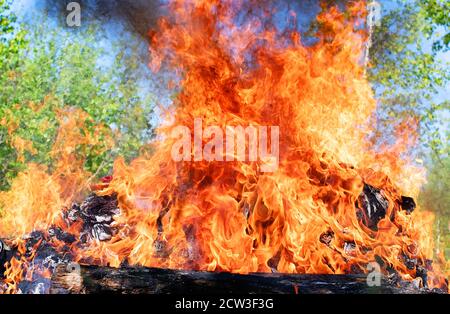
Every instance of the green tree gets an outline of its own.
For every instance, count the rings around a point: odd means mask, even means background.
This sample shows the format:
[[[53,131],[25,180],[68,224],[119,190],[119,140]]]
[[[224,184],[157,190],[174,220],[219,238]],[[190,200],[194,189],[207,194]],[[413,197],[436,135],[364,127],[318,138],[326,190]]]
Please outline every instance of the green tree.
[[[4,93],[3,86],[14,75],[19,63],[19,51],[26,46],[25,36],[25,32],[16,29],[16,17],[11,13],[10,8],[11,1],[4,0],[0,0],[0,85],[2,88],[1,97]],[[19,163],[15,163],[16,157],[16,151],[9,145],[7,145],[8,138],[8,134],[5,128],[0,127],[0,188],[5,186],[5,182],[12,177],[15,176],[20,167]],[[0,100],[0,120],[4,115],[3,110],[7,105]],[[6,160],[13,160],[5,164],[4,161]]]
[[[449,109],[449,100],[437,98],[438,93],[448,84],[449,79],[448,64],[442,64],[437,55],[438,49],[436,45],[434,52],[427,48],[427,41],[431,41],[435,36],[434,32],[437,28],[438,15],[444,14],[443,7],[430,5],[435,1],[397,1],[394,8],[386,12],[383,16],[381,26],[376,27],[372,37],[373,45],[370,50],[370,57],[369,80],[374,84],[381,107],[379,113],[380,128],[385,129],[392,125],[392,121],[398,121],[406,117],[418,117],[420,121],[420,129],[423,147],[430,150],[439,157],[444,153],[446,140],[438,127],[444,124],[441,119],[443,112]],[[431,8],[438,12],[430,12]]]
[[[45,17],[42,26],[29,30],[26,37],[31,44],[23,43],[20,49],[13,50],[11,40],[5,42],[6,49],[2,50],[2,58],[9,60],[15,60],[5,54],[14,52],[16,57],[14,65],[8,60],[9,73],[2,71],[2,92],[0,96],[0,117],[7,120],[0,128],[4,145],[0,151],[0,188],[7,189],[12,178],[30,161],[46,164],[51,167],[53,160],[49,153],[57,133],[58,125],[57,112],[65,107],[80,108],[91,116],[89,131],[93,132],[96,125],[105,125],[109,133],[96,135],[114,138],[116,144],[112,150],[107,147],[107,141],[100,141],[99,147],[88,147],[80,148],[81,157],[86,158],[85,168],[99,176],[107,174],[111,167],[112,162],[119,154],[129,159],[136,156],[141,148],[153,135],[153,130],[150,120],[154,102],[153,95],[147,90],[141,89],[133,73],[138,64],[134,59],[134,54],[138,48],[138,39],[128,38],[129,51],[115,55],[101,46],[102,32],[95,24],[78,32],[70,33],[62,27],[53,28]],[[18,138],[26,143],[24,151],[20,151],[13,141]],[[5,18],[13,22],[13,18],[9,12],[3,9]],[[101,65],[106,55],[111,61],[109,65]]]
[[[448,155],[438,160],[430,160],[428,167],[429,170],[428,175],[428,182],[420,196],[420,203],[425,205],[427,208],[431,209],[435,212],[437,217],[436,222],[436,239],[438,242],[439,248],[443,248],[447,259],[450,258],[450,234],[449,230],[450,226],[450,193],[448,192],[450,189],[450,159]]]
[[[449,31],[450,23],[450,1],[446,0],[423,0],[418,3],[424,15],[425,19],[428,23],[424,29],[424,31],[428,37],[438,37],[434,40],[433,47],[433,51],[441,51],[443,50],[448,51],[450,42],[450,29]],[[433,36],[438,32],[437,36]],[[440,27],[443,30],[439,30]]]
[[[379,126],[381,130],[389,129],[397,121],[410,117],[419,118],[420,145],[419,150],[429,171],[427,183],[420,197],[422,208],[434,211],[439,222],[438,234],[442,245],[450,248],[449,226],[450,204],[449,183],[450,179],[448,118],[450,101],[441,93],[448,86],[450,77],[449,64],[444,62],[440,57],[442,53],[449,50],[450,2],[447,0],[417,0],[409,1],[397,0],[380,2],[385,6],[381,26],[375,28],[372,39],[373,43],[370,52],[371,65],[368,70],[368,78],[373,83],[380,106],[378,114]]]
[[[8,70],[13,69],[17,65],[18,59],[18,53],[21,48],[25,46],[25,32],[21,31],[17,31],[15,27],[16,22],[16,18],[10,11],[10,7],[11,1],[4,0],[0,0],[0,68],[2,76],[7,73]]]

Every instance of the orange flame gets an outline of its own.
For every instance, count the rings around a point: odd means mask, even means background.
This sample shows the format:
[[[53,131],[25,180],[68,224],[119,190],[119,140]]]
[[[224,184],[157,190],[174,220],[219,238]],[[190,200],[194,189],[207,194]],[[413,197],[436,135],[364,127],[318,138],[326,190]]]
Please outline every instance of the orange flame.
[[[312,46],[302,45],[299,33],[291,32],[281,35],[272,28],[263,27],[267,12],[250,20],[247,24],[238,26],[233,20],[246,3],[239,1],[172,1],[170,7],[173,17],[160,19],[159,31],[151,34],[152,69],[157,70],[165,65],[181,74],[180,92],[175,101],[173,124],[160,128],[160,134],[164,135],[154,156],[135,160],[128,167],[121,159],[115,162],[113,181],[103,193],[117,193],[123,214],[122,221],[133,228],[127,237],[118,236],[110,243],[102,243],[100,251],[121,260],[126,257],[129,263],[151,266],[237,272],[241,273],[277,271],[291,273],[348,273],[358,269],[365,272],[365,265],[380,255],[407,279],[413,279],[414,273],[402,264],[400,256],[406,252],[411,257],[425,258],[432,255],[432,233],[430,229],[432,214],[419,211],[410,215],[400,211],[395,201],[404,193],[416,197],[425,173],[402,155],[414,142],[405,140],[414,134],[414,126],[403,125],[397,144],[374,150],[367,137],[373,130],[370,122],[377,105],[371,88],[363,73],[360,57],[366,35],[355,28],[366,15],[364,2],[355,2],[348,8],[349,18],[335,7],[320,14],[317,19],[324,26],[317,43]],[[194,119],[199,117],[208,125],[228,126],[243,125],[276,125],[280,127],[280,168],[273,174],[261,174],[257,163],[232,162],[173,162],[170,157],[170,148],[174,143],[169,134],[178,124],[192,128]],[[355,213],[355,203],[362,191],[364,182],[382,189],[390,203],[386,217],[379,222],[379,229],[376,233],[361,225]],[[328,233],[333,235],[328,244],[320,242],[321,235]],[[355,247],[346,248],[344,243],[353,243]],[[395,213],[393,222],[388,218]]]
[[[46,230],[52,225],[61,225],[61,209],[65,208],[88,192],[89,183],[92,178],[90,173],[84,170],[84,160],[77,152],[82,146],[93,147],[99,143],[99,133],[104,131],[102,126],[96,126],[92,136],[87,129],[88,115],[80,109],[66,108],[57,112],[59,124],[59,130],[50,154],[55,162],[50,175],[47,167],[33,163],[30,163],[25,171],[21,173],[15,178],[9,191],[0,193],[0,237],[10,241],[18,247],[17,256],[13,257],[11,261],[6,264],[5,282],[7,286],[6,293],[16,292],[18,282],[26,277],[30,278],[35,270],[28,266],[34,257],[34,251],[27,255],[22,237],[36,230]],[[107,146],[112,144],[112,140],[106,137]],[[42,275],[47,277],[51,275],[43,270]],[[72,228],[76,229],[76,224]]]
[[[69,205],[88,190],[87,180],[91,175],[84,170],[84,160],[77,152],[82,145],[94,146],[99,143],[98,134],[101,130],[101,126],[97,126],[93,136],[89,132],[85,132],[88,115],[79,109],[67,108],[58,112],[59,129],[58,134],[50,154],[55,162],[51,174],[48,174],[47,168],[41,165],[30,163],[27,170],[19,174],[13,182],[10,190],[6,192],[0,192],[0,206],[1,210],[0,229],[0,237],[13,238],[20,237],[36,230],[46,230],[55,220],[60,213],[61,209]]]

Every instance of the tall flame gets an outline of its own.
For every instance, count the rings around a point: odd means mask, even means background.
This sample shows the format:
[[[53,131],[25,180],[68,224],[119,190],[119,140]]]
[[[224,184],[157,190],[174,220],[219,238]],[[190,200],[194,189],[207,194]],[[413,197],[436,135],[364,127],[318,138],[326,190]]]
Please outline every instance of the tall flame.
[[[161,128],[160,133],[165,135],[152,159],[136,159],[129,167],[120,159],[115,164],[113,180],[105,193],[117,193],[126,222],[136,227],[127,239],[117,238],[113,243],[102,244],[103,249],[128,258],[129,262],[152,266],[238,272],[243,273],[276,271],[292,273],[346,273],[375,260],[376,255],[382,256],[407,277],[413,273],[399,262],[399,257],[410,245],[421,249],[413,253],[422,256],[431,254],[430,235],[422,229],[423,213],[408,216],[395,208],[395,200],[404,190],[416,195],[424,173],[400,156],[411,145],[409,133],[403,127],[403,135],[395,145],[373,151],[367,137],[372,131],[371,118],[377,106],[371,87],[363,75],[360,56],[366,37],[364,32],[356,30],[365,15],[364,2],[355,2],[347,9],[351,17],[347,17],[335,7],[319,15],[318,20],[326,31],[321,32],[317,43],[311,46],[302,45],[299,34],[294,31],[281,34],[266,24],[271,11],[263,10],[239,26],[234,20],[246,4],[241,1],[173,1],[169,7],[174,17],[160,19],[159,31],[151,34],[152,69],[157,70],[164,64],[180,74],[179,93],[175,101],[173,124]],[[230,162],[175,162],[170,159],[170,149],[174,143],[168,134],[178,125],[189,126],[193,132],[193,120],[200,117],[208,125],[228,126],[243,125],[280,126],[280,167],[274,174],[260,173],[258,163]],[[373,232],[361,225],[355,213],[355,203],[363,188],[363,181],[383,189],[390,201],[389,212],[379,224],[379,232]],[[320,241],[321,234],[332,231],[333,239],[327,246]],[[355,243],[355,248],[350,252],[344,249],[344,242]],[[395,210],[395,222],[388,219]]]
[[[414,272],[401,263],[402,254],[425,261],[433,255],[431,214],[418,210],[410,215],[400,210],[397,201],[404,194],[416,197],[424,178],[423,170],[415,166],[404,154],[414,142],[415,121],[407,121],[399,127],[396,144],[373,148],[369,138],[373,131],[373,115],[376,109],[376,101],[361,64],[361,54],[367,37],[361,26],[366,14],[364,1],[351,3],[344,14],[336,7],[323,11],[316,19],[322,26],[315,44],[305,45],[296,31],[279,31],[270,23],[273,9],[262,5],[249,14],[247,2],[210,0],[187,1],[175,0],[170,3],[171,17],[160,18],[158,30],[150,33],[151,68],[157,72],[162,66],[178,74],[177,95],[167,114],[167,123],[160,128],[155,154],[150,157],[141,157],[128,164],[121,158],[115,161],[112,181],[100,194],[117,194],[122,214],[115,219],[120,230],[109,242],[96,242],[77,252],[78,259],[118,267],[125,259],[130,264],[170,268],[236,272],[337,273],[365,272],[367,264],[380,256],[406,279],[414,279]],[[262,173],[260,162],[226,161],[173,161],[170,152],[176,140],[169,135],[178,125],[186,126],[194,133],[195,118],[201,118],[204,126],[220,126],[224,131],[227,126],[280,126],[279,169],[272,173]],[[48,176],[35,165],[16,180],[12,194],[0,195],[0,199],[20,200],[19,215],[0,219],[0,234],[25,233],[52,219],[54,209],[63,207],[75,192],[58,188],[60,175]],[[355,206],[365,183],[382,190],[389,203],[387,212],[375,232],[362,224],[356,213]],[[440,276],[429,276],[429,285],[439,285]],[[78,180],[71,173],[63,176],[63,180]],[[74,161],[62,159],[62,170]],[[40,192],[31,182],[47,182],[39,185]],[[81,182],[72,182],[69,186],[79,186]],[[6,227],[14,220],[15,228]]]

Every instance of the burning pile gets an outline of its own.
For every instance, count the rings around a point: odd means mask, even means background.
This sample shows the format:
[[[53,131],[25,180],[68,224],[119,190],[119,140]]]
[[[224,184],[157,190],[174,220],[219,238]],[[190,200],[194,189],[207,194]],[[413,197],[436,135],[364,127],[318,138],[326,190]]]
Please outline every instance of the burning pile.
[[[160,128],[154,156],[138,158],[128,165],[121,159],[116,160],[112,178],[107,178],[95,195],[80,206],[71,204],[82,194],[73,186],[86,187],[77,178],[90,177],[76,166],[73,149],[60,149],[64,156],[60,170],[50,175],[37,166],[32,166],[16,180],[11,191],[0,195],[0,202],[6,216],[0,219],[0,236],[11,239],[16,251],[13,258],[0,257],[6,261],[6,291],[16,291],[25,282],[33,282],[34,276],[46,279],[56,263],[66,260],[117,267],[125,264],[182,269],[232,272],[236,273],[269,272],[321,274],[364,273],[369,262],[379,262],[384,274],[408,280],[418,278],[422,286],[447,288],[447,283],[436,265],[430,265],[433,254],[431,214],[416,209],[415,201],[425,173],[404,155],[414,141],[414,122],[407,121],[399,126],[396,143],[375,148],[369,140],[376,106],[371,87],[364,76],[360,60],[366,36],[362,26],[366,15],[364,2],[351,3],[344,14],[336,7],[324,11],[316,18],[321,26],[315,44],[305,46],[296,30],[279,31],[271,22],[274,8],[251,1],[174,1],[170,3],[171,16],[160,19],[158,31],[150,33],[151,68],[157,72],[161,67],[175,71],[180,79],[172,84],[178,92],[172,107],[168,109],[166,123]],[[171,150],[178,139],[169,136],[177,126],[185,126],[194,133],[194,120],[199,118],[206,126],[217,126],[223,130],[230,126],[279,126],[279,168],[270,174],[260,171],[265,161],[174,161]],[[226,159],[225,152],[216,146],[213,153]],[[212,139],[202,138],[202,147]],[[57,260],[48,261],[47,256],[58,256]]]

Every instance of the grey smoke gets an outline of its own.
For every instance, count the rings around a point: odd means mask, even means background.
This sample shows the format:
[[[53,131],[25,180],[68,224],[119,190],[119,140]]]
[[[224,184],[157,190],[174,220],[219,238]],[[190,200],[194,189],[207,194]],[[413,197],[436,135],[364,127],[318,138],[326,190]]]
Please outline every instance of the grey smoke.
[[[144,38],[146,37],[148,30],[154,26],[157,19],[163,12],[163,7],[160,0],[78,0],[77,2],[81,4],[83,21],[87,24],[91,21],[114,22],[120,23],[133,32],[139,34]],[[67,4],[73,1],[67,0],[44,0],[43,6],[48,13],[57,19],[60,23],[64,23],[64,18],[67,13]]]

